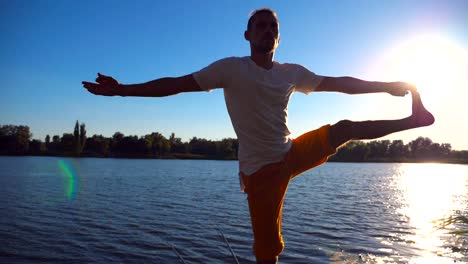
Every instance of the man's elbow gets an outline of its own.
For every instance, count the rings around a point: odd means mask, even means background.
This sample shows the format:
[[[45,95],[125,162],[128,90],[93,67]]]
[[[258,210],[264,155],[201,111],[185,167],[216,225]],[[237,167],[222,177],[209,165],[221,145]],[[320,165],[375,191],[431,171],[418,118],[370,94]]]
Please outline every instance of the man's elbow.
[[[201,87],[200,86],[191,73],[190,75],[187,75],[180,77],[177,78],[177,86],[176,84],[177,89],[177,93],[188,92],[195,92],[202,91]]]
[[[316,91],[323,92],[334,92],[338,91],[338,85],[337,78],[335,77],[324,77],[323,79],[318,86],[317,85]]]

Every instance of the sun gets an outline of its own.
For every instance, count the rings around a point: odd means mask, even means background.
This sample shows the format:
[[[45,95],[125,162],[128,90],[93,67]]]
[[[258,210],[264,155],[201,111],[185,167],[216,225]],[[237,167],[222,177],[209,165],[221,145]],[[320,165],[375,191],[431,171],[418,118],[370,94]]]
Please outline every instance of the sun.
[[[385,57],[378,68],[380,72],[380,77],[389,80],[395,80],[409,82],[417,86],[419,92],[425,97],[436,97],[446,93],[456,93],[466,89],[468,85],[468,52],[464,50],[448,39],[438,35],[422,35],[420,36],[411,38],[386,53]]]
[[[435,117],[436,121],[433,125],[422,129],[410,130],[390,136],[386,139],[402,139],[408,142],[420,136],[429,137],[435,142],[453,144],[454,149],[466,149],[468,142],[466,138],[468,131],[468,105],[465,101],[468,97],[468,46],[462,42],[441,32],[435,32],[409,36],[391,43],[387,47],[381,49],[377,58],[368,65],[367,78],[378,81],[402,81],[414,84],[420,93],[424,105]],[[387,119],[395,119],[411,115],[411,97],[400,98],[388,96],[383,96],[371,101],[378,110],[372,112],[372,118]]]

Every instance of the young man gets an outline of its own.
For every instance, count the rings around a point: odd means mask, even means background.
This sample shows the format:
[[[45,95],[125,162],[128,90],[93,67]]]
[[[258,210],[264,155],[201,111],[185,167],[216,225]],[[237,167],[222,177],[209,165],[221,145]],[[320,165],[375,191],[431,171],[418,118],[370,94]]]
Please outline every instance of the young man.
[[[260,9],[253,12],[244,35],[246,40],[250,42],[251,53],[249,57],[234,57],[222,59],[195,73],[175,78],[163,78],[140,84],[126,85],[121,84],[111,77],[98,74],[97,83],[83,82],[84,87],[94,94],[107,95],[161,97],[185,92],[206,91],[216,88],[224,88],[225,100],[232,123],[239,140],[239,172],[242,189],[247,193],[254,237],[254,252],[258,263],[276,263],[284,245],[281,234],[281,221],[283,200],[290,180],[301,173],[325,162],[329,156],[334,154],[338,147],[350,140],[359,139],[374,139],[399,131],[430,125],[434,122],[433,116],[425,109],[415,88],[409,84],[400,82],[369,82],[350,77],[328,77],[316,75],[302,66],[295,64],[279,63],[273,60],[280,39],[279,24],[276,13],[269,9]],[[412,92],[412,115],[404,119],[355,122],[346,120],[311,131],[292,140],[287,125],[287,107],[291,93],[297,91],[308,94],[313,91],[328,91],[352,94],[385,92],[395,96],[402,96]]]

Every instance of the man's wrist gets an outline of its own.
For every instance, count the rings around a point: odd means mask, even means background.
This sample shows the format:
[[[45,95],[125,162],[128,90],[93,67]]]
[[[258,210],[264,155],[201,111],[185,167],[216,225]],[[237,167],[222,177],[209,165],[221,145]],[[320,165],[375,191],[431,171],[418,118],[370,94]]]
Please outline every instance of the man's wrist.
[[[125,85],[118,83],[117,87],[116,88],[117,95],[122,96],[120,97],[124,97],[128,96],[127,90],[125,86]]]
[[[379,92],[385,92],[389,93],[390,92],[394,89],[395,85],[395,82],[382,82],[380,86],[381,91]]]

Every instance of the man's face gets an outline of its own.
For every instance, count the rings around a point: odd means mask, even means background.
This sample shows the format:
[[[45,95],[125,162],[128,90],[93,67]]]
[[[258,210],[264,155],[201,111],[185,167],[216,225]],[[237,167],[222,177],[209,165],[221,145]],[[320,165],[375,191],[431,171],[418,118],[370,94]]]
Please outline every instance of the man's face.
[[[276,18],[271,14],[267,12],[262,12],[257,14],[256,14],[252,21],[251,28],[246,32],[245,37],[250,43],[254,50],[260,53],[273,53],[279,45],[279,25]]]

